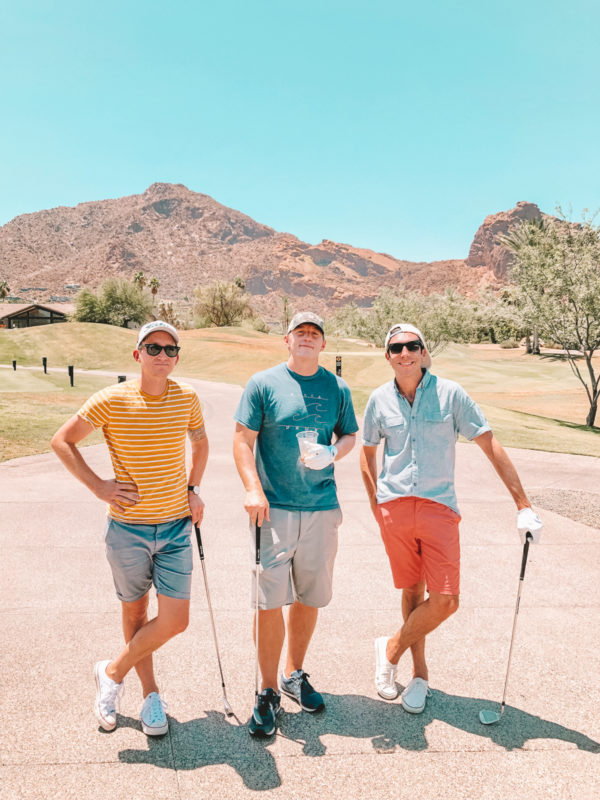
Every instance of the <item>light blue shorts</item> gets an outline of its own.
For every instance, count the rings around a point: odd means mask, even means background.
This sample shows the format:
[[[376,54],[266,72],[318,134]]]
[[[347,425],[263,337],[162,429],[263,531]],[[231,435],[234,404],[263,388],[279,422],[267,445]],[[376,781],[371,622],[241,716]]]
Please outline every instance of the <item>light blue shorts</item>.
[[[340,508],[317,511],[295,511],[270,507],[270,521],[263,521],[260,542],[259,609],[274,609],[298,601],[304,605],[318,608],[327,606],[332,596],[332,583],[334,563],[338,546],[338,528],[343,520]],[[255,602],[256,559],[255,554],[255,526],[251,525],[250,530],[252,569],[252,608]]]
[[[139,524],[125,523],[108,517],[105,530],[106,555],[112,570],[113,580],[118,598],[124,602],[133,602],[144,596],[154,583],[157,594],[179,599],[190,599],[192,564],[191,517],[158,524]]]

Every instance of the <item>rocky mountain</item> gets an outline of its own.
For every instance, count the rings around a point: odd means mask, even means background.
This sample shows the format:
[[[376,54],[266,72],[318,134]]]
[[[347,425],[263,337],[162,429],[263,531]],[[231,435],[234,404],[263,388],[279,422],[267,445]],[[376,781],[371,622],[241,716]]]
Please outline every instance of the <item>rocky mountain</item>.
[[[542,213],[536,204],[520,201],[513,209],[488,216],[476,233],[465,263],[470,267],[476,268],[484,266],[493,271],[496,276],[502,279],[506,278],[513,263],[513,256],[510,252],[500,241],[500,237],[507,234],[522,222],[549,216]]]
[[[8,281],[14,295],[26,301],[72,300],[79,286],[95,288],[108,277],[132,278],[138,270],[160,281],[159,298],[177,301],[192,299],[195,287],[217,280],[243,279],[257,309],[268,320],[281,318],[281,296],[288,295],[292,309],[311,308],[324,312],[353,301],[362,306],[368,306],[385,286],[431,292],[453,287],[470,296],[487,286],[497,286],[505,275],[506,254],[494,239],[498,232],[504,232],[515,221],[540,210],[532,204],[519,203],[514,210],[487,218],[477,233],[467,260],[452,260],[427,263],[399,260],[389,255],[326,240],[312,246],[289,233],[281,233],[180,184],[155,183],[142,194],[51,209],[20,216],[0,228],[0,278]]]

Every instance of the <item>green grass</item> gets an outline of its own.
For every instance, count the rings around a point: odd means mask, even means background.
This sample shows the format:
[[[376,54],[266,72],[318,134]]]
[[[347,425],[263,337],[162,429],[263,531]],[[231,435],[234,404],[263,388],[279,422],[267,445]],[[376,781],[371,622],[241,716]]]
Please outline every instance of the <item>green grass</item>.
[[[15,357],[20,365],[41,365],[41,356],[47,356],[49,366],[64,368],[64,372],[45,375],[40,372],[0,369],[0,408],[4,422],[0,426],[5,458],[47,450],[50,436],[65,419],[77,410],[90,393],[115,379],[84,376],[77,369],[109,370],[132,377],[139,372],[131,354],[137,341],[134,331],[86,323],[69,323],[0,332],[0,363],[9,364]],[[458,381],[481,404],[498,438],[507,446],[600,456],[600,429],[588,430],[583,425],[587,409],[585,392],[563,358],[550,355],[528,356],[521,350],[505,350],[491,346],[452,345],[434,356],[433,372]],[[253,373],[286,359],[287,352],[281,336],[239,328],[183,331],[181,357],[175,375],[244,385]],[[342,354],[343,375],[351,387],[357,412],[362,413],[370,393],[376,386],[391,379],[392,373],[381,350],[354,341],[330,339],[322,358],[323,365],[334,372],[336,354]],[[75,365],[76,387],[69,389],[66,367],[69,363]],[[27,432],[15,441],[18,422]]]
[[[68,375],[33,373],[22,369],[15,372],[3,369],[0,372],[0,461],[50,451],[50,438],[62,424],[77,411],[92,393],[115,381],[114,379],[80,375],[75,375],[75,387],[70,387]],[[93,432],[86,440],[86,444],[95,444],[103,440],[100,432]]]

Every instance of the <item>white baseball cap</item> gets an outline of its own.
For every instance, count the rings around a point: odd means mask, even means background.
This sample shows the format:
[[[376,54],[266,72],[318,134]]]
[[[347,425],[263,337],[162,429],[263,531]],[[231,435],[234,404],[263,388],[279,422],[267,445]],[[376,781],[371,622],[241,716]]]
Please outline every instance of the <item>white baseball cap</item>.
[[[395,323],[389,330],[386,336],[384,346],[387,353],[389,342],[393,337],[401,333],[411,333],[417,336],[422,343],[427,353],[423,362],[424,366],[427,368],[431,367],[432,362],[426,342],[420,330],[411,324],[407,323]]]
[[[163,330],[169,334],[174,339],[175,343],[179,344],[179,336],[176,329],[170,324],[161,320],[154,320],[143,325],[139,332],[137,343],[137,350],[147,336],[158,331]]]

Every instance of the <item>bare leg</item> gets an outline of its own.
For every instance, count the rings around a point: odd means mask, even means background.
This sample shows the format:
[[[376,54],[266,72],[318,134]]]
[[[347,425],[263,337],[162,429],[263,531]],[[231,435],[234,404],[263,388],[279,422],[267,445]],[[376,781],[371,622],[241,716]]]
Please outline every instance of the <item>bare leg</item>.
[[[421,582],[411,587],[404,589],[402,593],[402,611],[404,622],[406,623],[410,615],[420,604],[424,602],[425,588],[425,583]],[[428,681],[428,670],[425,658],[425,636],[410,646],[413,663],[413,677],[420,677]]]
[[[117,683],[121,682],[129,670],[160,647],[175,635],[184,631],[188,625],[189,617],[189,600],[173,598],[158,594],[158,615],[138,629],[119,656],[108,665],[106,671],[107,675]]]
[[[285,635],[285,627],[281,608],[275,609],[259,610],[259,642],[258,647],[259,663],[262,679],[262,689],[271,688],[278,692],[278,668]],[[254,637],[256,642],[256,626],[254,626]]]
[[[318,614],[318,609],[304,605],[297,601],[289,607],[288,622],[288,648],[285,675],[289,677],[294,670],[302,669],[306,653],[316,625]]]
[[[459,601],[458,595],[447,595],[431,592],[428,598],[421,603],[409,614],[408,618],[400,630],[390,638],[387,647],[387,657],[391,664],[397,664],[403,653],[409,648],[416,644],[458,609]]]
[[[147,613],[149,596],[147,593],[145,596],[134,602],[122,602],[122,625],[125,642],[129,643],[138,630],[144,626],[148,621]],[[143,695],[144,699],[151,692],[158,692],[158,688],[154,677],[152,653],[145,657],[135,664],[135,669],[141,682]]]

